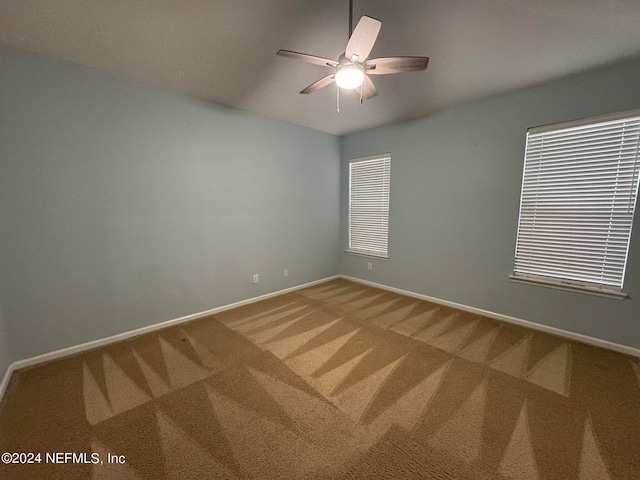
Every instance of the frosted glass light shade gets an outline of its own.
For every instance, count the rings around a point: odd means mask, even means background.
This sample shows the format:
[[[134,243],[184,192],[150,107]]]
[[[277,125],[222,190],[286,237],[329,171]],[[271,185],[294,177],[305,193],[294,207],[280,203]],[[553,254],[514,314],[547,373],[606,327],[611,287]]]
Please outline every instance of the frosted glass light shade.
[[[354,65],[351,65],[340,68],[335,75],[335,80],[337,84],[340,88],[347,89],[353,89],[358,87],[362,85],[365,76],[364,72],[362,68]]]

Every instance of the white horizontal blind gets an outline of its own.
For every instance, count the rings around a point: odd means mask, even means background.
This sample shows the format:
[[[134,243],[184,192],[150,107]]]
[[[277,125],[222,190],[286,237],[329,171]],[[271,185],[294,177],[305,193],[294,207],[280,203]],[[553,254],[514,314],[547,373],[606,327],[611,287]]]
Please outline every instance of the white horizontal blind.
[[[388,235],[389,213],[390,179],[390,154],[368,158],[351,160],[349,170],[349,252],[388,258]]]
[[[529,129],[527,139],[514,272],[512,277],[593,290],[621,292],[623,283],[634,212],[638,189],[638,151],[640,135],[640,111],[631,116],[627,113],[620,118],[609,117],[576,123]]]

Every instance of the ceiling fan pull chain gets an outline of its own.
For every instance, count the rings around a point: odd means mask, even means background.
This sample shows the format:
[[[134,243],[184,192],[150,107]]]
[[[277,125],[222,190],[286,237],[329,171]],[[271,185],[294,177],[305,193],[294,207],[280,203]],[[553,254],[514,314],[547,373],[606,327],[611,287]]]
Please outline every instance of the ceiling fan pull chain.
[[[336,86],[337,98],[337,105],[336,103],[337,111],[337,115],[341,114],[340,113],[340,89],[337,84]]]

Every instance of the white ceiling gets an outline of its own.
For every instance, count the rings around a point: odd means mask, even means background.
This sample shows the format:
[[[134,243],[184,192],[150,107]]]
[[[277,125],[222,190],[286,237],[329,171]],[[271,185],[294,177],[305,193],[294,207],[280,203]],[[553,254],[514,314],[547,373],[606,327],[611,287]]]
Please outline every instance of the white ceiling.
[[[625,60],[640,55],[640,1],[630,0],[354,0],[354,23],[363,13],[382,20],[382,28],[371,56],[420,55],[432,58],[427,71],[374,77],[380,95],[360,106],[354,93],[343,95],[339,117],[335,110],[335,87],[329,87],[311,95],[298,95],[299,91],[330,71],[323,67],[278,57],[276,51],[282,48],[336,59],[344,50],[348,34],[348,0],[0,0],[0,42],[147,82],[165,88],[339,135],[423,115],[468,102]]]

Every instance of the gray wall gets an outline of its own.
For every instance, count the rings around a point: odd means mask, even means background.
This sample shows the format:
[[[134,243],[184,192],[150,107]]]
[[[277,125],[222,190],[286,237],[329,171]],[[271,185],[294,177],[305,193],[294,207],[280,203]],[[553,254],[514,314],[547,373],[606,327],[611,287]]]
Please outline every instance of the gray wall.
[[[337,274],[339,240],[339,140],[334,136],[192,98],[164,92],[88,68],[0,46],[0,270],[4,320],[12,343],[12,359],[21,359]],[[260,273],[260,284],[251,284],[252,273]],[[283,278],[284,269],[288,268],[291,276]]]
[[[536,88],[495,98],[408,122],[375,129],[343,137],[341,143],[342,167],[341,252],[347,247],[348,159],[391,151],[390,259],[386,261],[373,260],[374,271],[366,271],[367,258],[340,253],[340,273],[427,295],[639,348],[640,338],[640,215],[636,216],[624,289],[632,298],[622,301],[509,282],[508,275],[512,272],[524,154],[525,134],[528,127],[640,107],[640,62],[634,62],[575,77]]]

